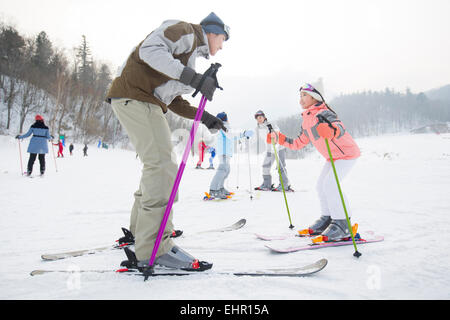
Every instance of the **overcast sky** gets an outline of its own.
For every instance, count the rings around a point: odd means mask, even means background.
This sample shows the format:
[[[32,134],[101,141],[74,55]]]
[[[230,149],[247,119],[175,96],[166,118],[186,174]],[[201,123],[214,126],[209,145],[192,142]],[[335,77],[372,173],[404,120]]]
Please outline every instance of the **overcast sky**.
[[[190,0],[138,0],[0,0],[0,21],[13,25],[23,34],[34,36],[42,30],[46,32],[55,46],[66,49],[66,55],[73,56],[72,48],[80,44],[82,34],[86,36],[95,60],[108,63],[114,70],[123,63],[132,48],[166,19],[176,19],[198,23],[213,10],[231,29],[230,41],[225,42],[223,50],[209,60],[197,58],[197,71],[202,72],[213,62],[220,62],[223,66],[218,75],[220,84],[226,89],[216,95],[208,108],[211,113],[227,110],[236,118],[244,110],[252,113],[258,109],[270,110],[277,117],[299,111],[298,98],[298,87],[305,82],[312,82],[322,77],[325,87],[325,99],[337,94],[368,90],[383,90],[387,87],[402,91],[408,87],[415,93],[450,84],[450,0],[376,0],[371,1],[359,0],[295,0],[291,1],[279,0],[204,1]]]

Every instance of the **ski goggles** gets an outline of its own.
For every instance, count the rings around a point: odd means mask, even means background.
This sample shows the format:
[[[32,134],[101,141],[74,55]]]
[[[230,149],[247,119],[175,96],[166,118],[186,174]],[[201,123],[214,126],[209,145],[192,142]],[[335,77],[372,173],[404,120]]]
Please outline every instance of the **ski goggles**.
[[[316,100],[320,100],[317,98],[320,97],[321,101],[325,101],[321,93],[311,85],[307,83],[300,87],[300,92],[305,91],[311,92],[313,94],[309,94],[314,98],[316,98]]]
[[[307,83],[301,86],[299,91],[303,91],[302,90],[318,93],[320,94],[313,86]]]
[[[227,37],[226,38],[227,41],[230,37],[230,27],[224,24],[223,26],[224,32],[225,32]]]

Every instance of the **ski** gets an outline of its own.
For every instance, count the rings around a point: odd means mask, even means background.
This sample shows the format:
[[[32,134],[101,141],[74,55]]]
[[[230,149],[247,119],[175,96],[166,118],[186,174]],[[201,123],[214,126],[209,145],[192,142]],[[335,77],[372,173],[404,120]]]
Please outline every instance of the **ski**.
[[[166,276],[179,276],[196,275],[200,276],[202,275],[207,276],[228,275],[232,276],[267,277],[302,277],[311,275],[320,271],[325,268],[328,262],[326,259],[321,259],[313,263],[304,266],[281,268],[272,268],[259,270],[241,271],[219,271],[209,270],[201,272],[195,271],[172,270],[163,268],[163,269],[156,268],[154,272],[149,277]],[[41,275],[51,273],[67,273],[71,274],[82,273],[110,273],[143,276],[145,275],[143,273],[135,269],[122,268],[117,270],[108,269],[100,270],[35,270],[30,273],[31,276]]]
[[[266,241],[281,240],[285,240],[291,238],[309,238],[312,236],[310,235],[301,235],[297,233],[295,234],[292,233],[288,234],[271,235],[267,235],[263,234],[255,233],[255,235],[258,239]]]
[[[240,220],[233,224],[229,226],[215,229],[206,230],[197,232],[197,234],[209,233],[216,232],[225,232],[237,230],[243,227],[246,223],[246,219],[240,219]]]
[[[332,247],[344,246],[353,244],[352,240],[346,240],[342,241],[325,242],[317,243],[310,243],[297,246],[285,246],[267,245],[264,246],[269,249],[273,252],[282,253],[288,253],[300,251],[318,249]],[[359,244],[364,244],[378,242],[385,240],[383,236],[372,236],[372,237],[364,239],[359,238],[358,240],[355,239],[356,244],[361,245]]]
[[[266,241],[281,240],[285,240],[291,238],[309,238],[313,237],[318,236],[321,234],[319,233],[314,233],[312,229],[308,228],[300,230],[299,230],[295,233],[286,233],[275,235],[267,235],[263,234],[255,233],[255,235],[258,239]],[[352,227],[353,231],[353,235],[357,233],[358,225],[356,222]],[[368,231],[364,233],[366,233],[372,235],[375,233],[372,231]]]
[[[122,249],[132,244],[128,243],[124,243],[122,244],[116,244],[102,247],[87,249],[71,251],[57,253],[51,254],[42,254],[41,257],[44,260],[49,261],[53,261],[68,258],[75,257],[102,252],[110,250]],[[202,231],[198,232],[200,234],[204,233],[217,232],[224,232],[236,230],[241,228],[246,224],[246,219],[241,219],[232,225],[220,228]]]
[[[275,192],[282,192],[283,190],[282,189],[274,188],[270,191]],[[287,190],[284,191],[286,192],[292,192],[292,193],[296,191],[290,188]]]
[[[122,249],[127,246],[132,245],[128,243],[124,243],[119,245],[118,244],[101,247],[96,248],[86,249],[71,251],[57,253],[51,254],[42,254],[41,256],[41,260],[52,261],[73,257],[75,257],[92,254],[110,250]]]

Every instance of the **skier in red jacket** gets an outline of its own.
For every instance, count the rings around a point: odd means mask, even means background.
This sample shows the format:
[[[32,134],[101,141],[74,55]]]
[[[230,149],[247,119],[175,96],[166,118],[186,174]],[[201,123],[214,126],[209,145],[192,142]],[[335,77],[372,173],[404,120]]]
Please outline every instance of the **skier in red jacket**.
[[[63,145],[61,141],[62,140],[58,140],[58,143],[52,145],[59,146],[58,151],[57,157],[64,157],[63,152]]]

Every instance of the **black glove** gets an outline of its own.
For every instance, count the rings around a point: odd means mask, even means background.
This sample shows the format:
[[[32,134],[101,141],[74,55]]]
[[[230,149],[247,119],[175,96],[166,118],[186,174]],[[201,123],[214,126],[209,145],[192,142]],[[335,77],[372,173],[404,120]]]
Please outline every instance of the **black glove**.
[[[199,83],[204,75],[197,73],[193,69],[189,67],[185,67],[180,77],[180,82],[186,85],[188,85],[199,91],[210,101],[212,101],[213,95],[215,91],[217,86],[216,81],[213,77],[206,76],[202,84]]]
[[[213,130],[223,130],[226,132],[227,130],[222,121],[222,120],[216,117],[205,111],[204,110],[201,120],[202,122],[208,129]]]
[[[14,138],[19,139],[20,137],[20,135],[16,135],[16,137]]]

